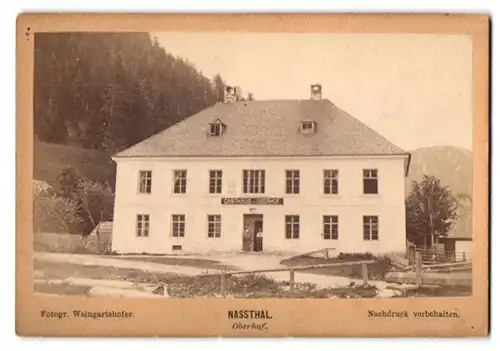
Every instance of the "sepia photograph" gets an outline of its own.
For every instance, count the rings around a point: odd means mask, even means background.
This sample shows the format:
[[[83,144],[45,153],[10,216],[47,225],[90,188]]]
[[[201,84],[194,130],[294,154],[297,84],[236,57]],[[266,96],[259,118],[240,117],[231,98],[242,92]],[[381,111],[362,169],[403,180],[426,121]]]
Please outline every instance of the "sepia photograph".
[[[138,15],[31,14],[20,17],[17,23],[17,58],[16,291],[16,333],[28,336],[294,337],[343,336],[479,336],[487,333],[488,321],[488,19],[480,16],[410,15]]]
[[[381,298],[457,296],[472,294],[472,44],[468,36],[411,34],[291,34],[147,32],[141,33],[71,33],[37,33],[34,38],[34,237],[33,288],[36,294],[168,298]]]

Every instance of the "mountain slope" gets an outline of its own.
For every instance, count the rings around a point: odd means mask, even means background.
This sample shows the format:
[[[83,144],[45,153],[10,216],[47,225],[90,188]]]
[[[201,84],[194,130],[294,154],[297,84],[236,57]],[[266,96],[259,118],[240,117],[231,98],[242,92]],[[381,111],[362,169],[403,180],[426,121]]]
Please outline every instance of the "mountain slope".
[[[421,181],[423,174],[434,176],[440,179],[442,185],[448,186],[454,195],[461,194],[466,194],[472,198],[472,183],[473,155],[471,151],[453,146],[436,146],[432,147],[418,149],[411,151],[412,157],[406,187],[407,195],[410,191],[412,181]],[[460,217],[454,225],[450,234],[451,236],[468,237],[472,237],[472,222],[471,203],[463,201],[464,206],[460,208]]]
[[[34,180],[43,181],[52,186],[57,186],[57,174],[64,168],[70,166],[81,176],[94,181],[98,181],[104,183],[108,182],[112,186],[114,185],[115,171],[115,164],[107,153],[70,146],[53,144],[42,142],[35,139],[34,144],[34,163],[33,176]]]

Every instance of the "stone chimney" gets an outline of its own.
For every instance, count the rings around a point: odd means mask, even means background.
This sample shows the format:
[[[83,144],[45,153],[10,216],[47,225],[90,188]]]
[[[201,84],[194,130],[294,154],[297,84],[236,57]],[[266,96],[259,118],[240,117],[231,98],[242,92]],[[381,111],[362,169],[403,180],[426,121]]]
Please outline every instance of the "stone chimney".
[[[313,100],[321,100],[322,98],[322,88],[321,84],[313,84],[315,85],[311,85],[311,97],[309,97]]]
[[[226,86],[224,92],[224,103],[228,103],[235,102],[236,100],[235,88],[230,86]]]
[[[242,98],[242,90],[240,86],[235,86],[234,89],[235,100],[238,101]]]

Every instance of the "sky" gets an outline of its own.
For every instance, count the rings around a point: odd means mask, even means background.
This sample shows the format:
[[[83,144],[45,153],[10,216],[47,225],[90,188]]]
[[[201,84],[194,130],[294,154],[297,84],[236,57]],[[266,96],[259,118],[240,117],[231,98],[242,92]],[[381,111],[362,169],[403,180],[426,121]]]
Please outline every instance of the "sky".
[[[219,72],[229,85],[240,86],[244,93],[252,92],[256,100],[281,99],[309,99],[311,84],[321,84],[324,97],[370,127],[399,147],[408,150],[437,145],[451,145],[472,150],[472,43],[469,37],[453,35],[401,34],[330,34],[268,33],[229,33],[163,32],[154,34],[168,53],[185,58],[191,62],[209,78]]]

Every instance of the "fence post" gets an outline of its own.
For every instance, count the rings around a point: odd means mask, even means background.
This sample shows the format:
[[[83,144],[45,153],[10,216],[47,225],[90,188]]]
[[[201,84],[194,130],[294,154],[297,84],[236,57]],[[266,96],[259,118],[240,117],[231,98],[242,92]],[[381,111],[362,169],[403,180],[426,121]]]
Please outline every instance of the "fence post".
[[[222,297],[225,297],[226,293],[226,286],[225,275],[223,270],[220,271],[221,277],[221,293]]]
[[[290,281],[289,283],[290,287],[290,291],[293,296],[295,289],[294,277],[295,271],[294,269],[290,269]]]
[[[416,254],[416,285],[420,287],[420,286],[422,283],[422,276],[421,272],[422,264],[421,252],[417,251]]]
[[[368,268],[366,263],[363,263],[362,266],[362,272],[363,286],[364,288],[368,287]]]
[[[328,260],[329,258],[328,248],[325,248],[324,250],[325,260]]]
[[[412,245],[408,246],[408,253],[407,257],[409,265],[413,265],[415,262],[415,256],[416,250]]]

